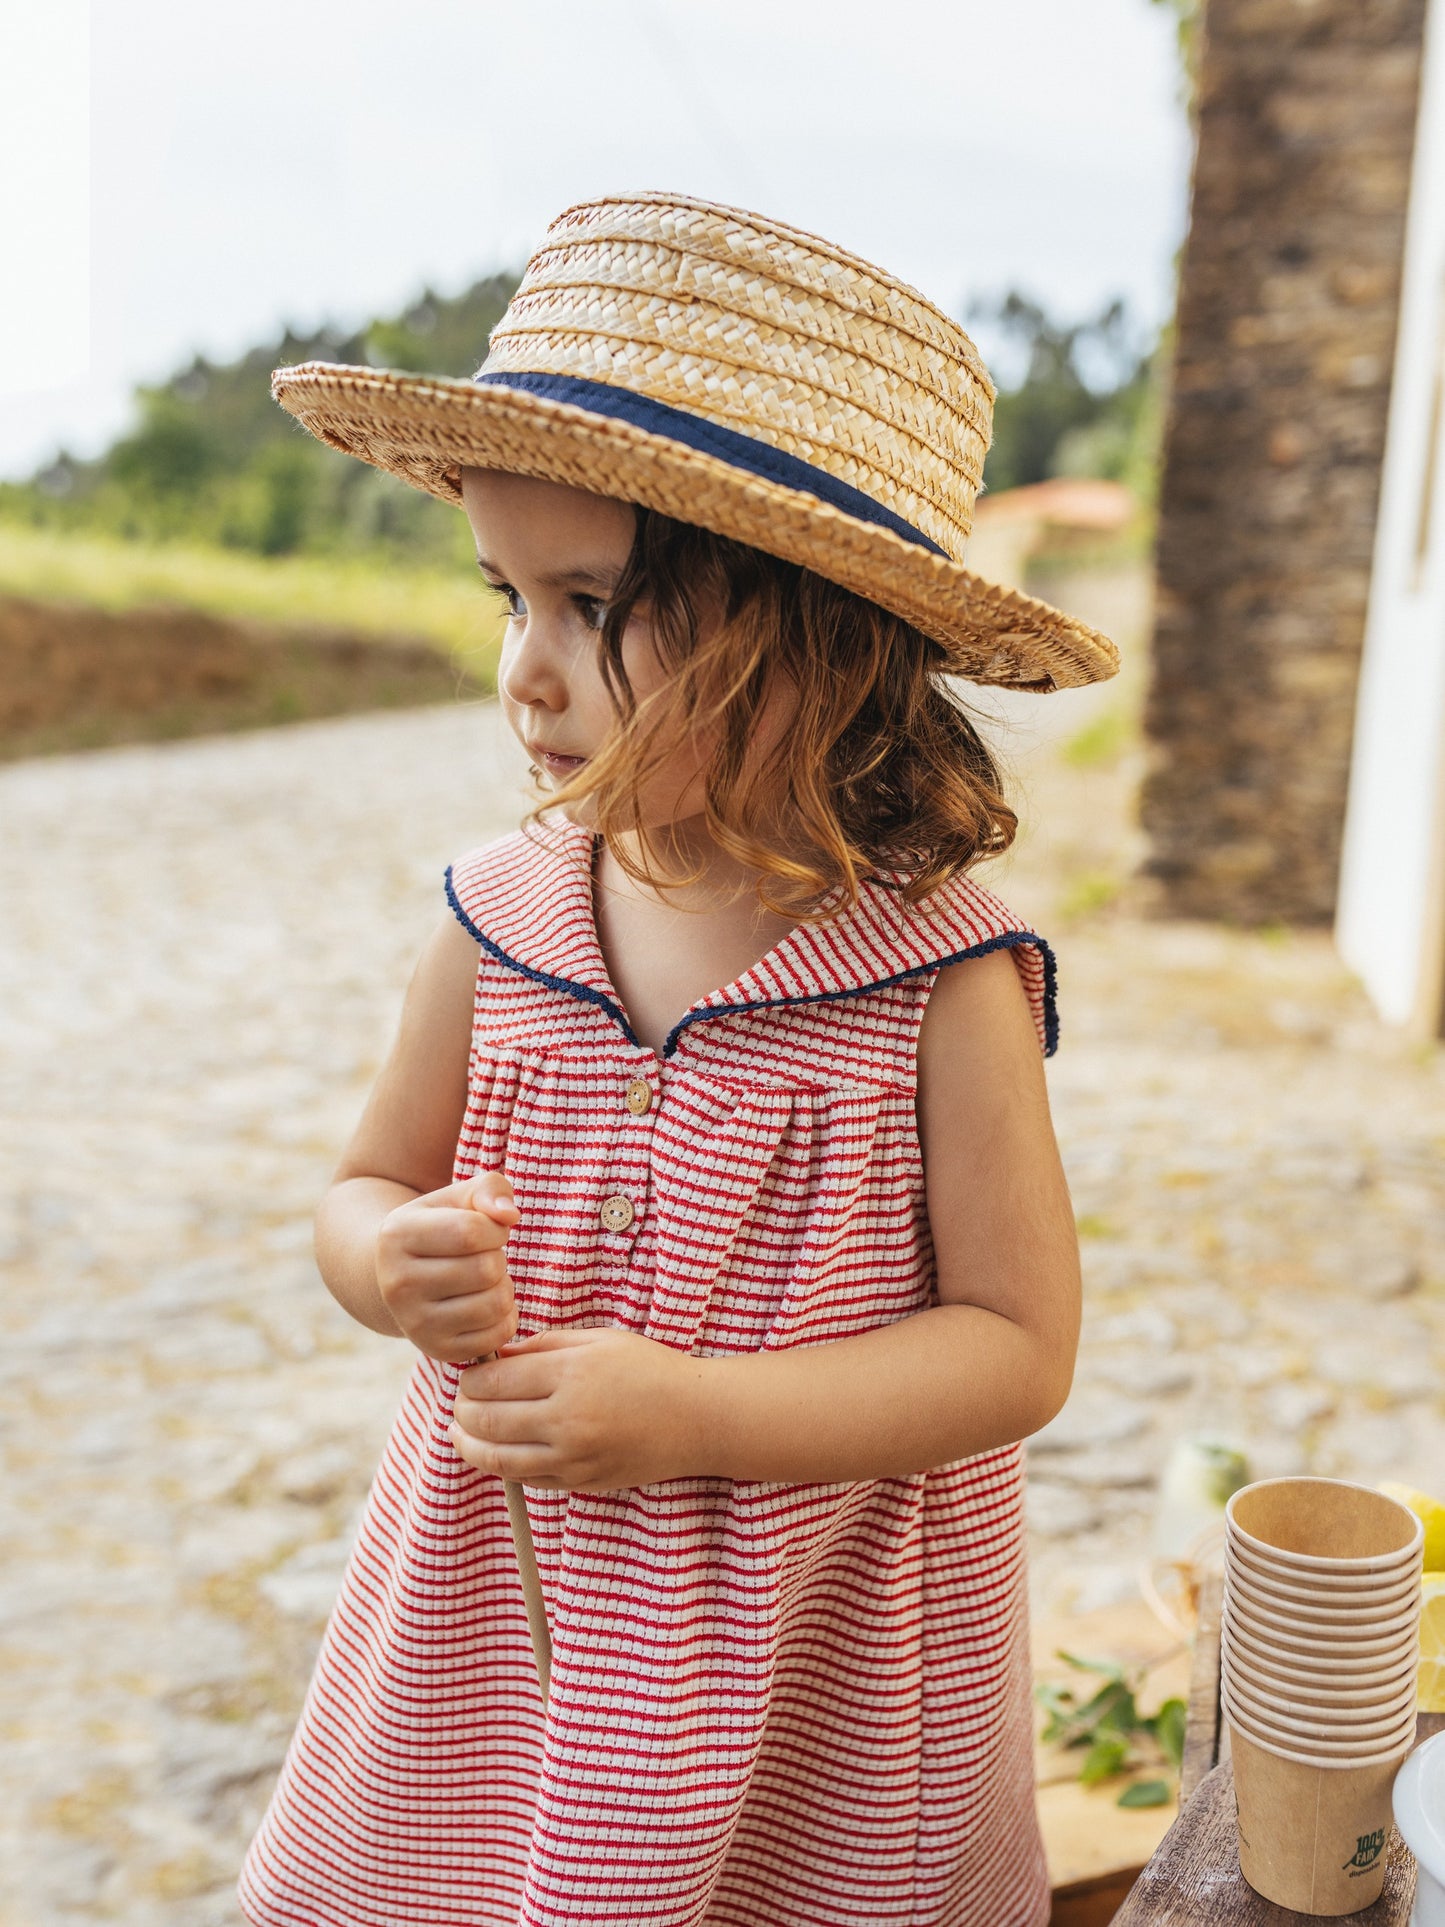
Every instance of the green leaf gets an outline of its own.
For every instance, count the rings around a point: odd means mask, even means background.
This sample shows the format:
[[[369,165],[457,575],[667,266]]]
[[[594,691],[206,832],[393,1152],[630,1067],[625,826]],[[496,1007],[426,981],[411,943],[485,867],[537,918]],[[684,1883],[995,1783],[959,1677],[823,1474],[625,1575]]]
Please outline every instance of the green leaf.
[[[1177,1770],[1182,1764],[1187,1708],[1184,1700],[1176,1697],[1165,1701],[1146,1724],[1153,1733],[1166,1757]]]
[[[1068,1744],[1075,1731],[1077,1712],[1075,1697],[1069,1690],[1047,1683],[1041,1683],[1035,1687],[1035,1698],[1049,1715],[1041,1736],[1046,1743]]]
[[[1056,1656],[1079,1669],[1100,1673],[1111,1679],[1122,1682],[1127,1675],[1119,1662],[1074,1655],[1062,1649],[1056,1649]]]
[[[1035,1698],[1042,1705],[1051,1711],[1066,1711],[1074,1707],[1076,1703],[1075,1696],[1070,1689],[1061,1687],[1049,1682],[1041,1682],[1035,1688]]]
[[[1081,1730],[1065,1720],[1056,1718],[1049,1722],[1041,1736],[1044,1742],[1057,1745],[1066,1748],[1083,1743],[1092,1737],[1092,1730]]]
[[[1121,1731],[1126,1731],[1138,1725],[1139,1721],[1134,1694],[1122,1680],[1111,1680],[1091,1699],[1079,1708],[1077,1718],[1094,1727],[1106,1723]]]
[[[1057,1656],[1081,1670],[1104,1676],[1093,1695],[1081,1703],[1070,1689],[1045,1682],[1035,1688],[1035,1696],[1049,1715],[1042,1737],[1047,1742],[1086,1749],[1079,1773],[1080,1783],[1091,1787],[1127,1769],[1134,1763],[1133,1742],[1146,1733],[1176,1768],[1182,1757],[1186,1711],[1185,1702],[1177,1697],[1166,1701],[1147,1718],[1140,1714],[1136,1695],[1145,1669],[1131,1670],[1117,1662],[1072,1654],[1060,1649]],[[1155,1778],[1128,1788],[1119,1804],[1139,1807],[1163,1805],[1174,1796],[1169,1781]]]
[[[1120,1737],[1107,1736],[1096,1739],[1082,1762],[1079,1778],[1084,1786],[1092,1786],[1122,1770],[1129,1756],[1128,1741]]]
[[[1131,1784],[1120,1794],[1116,1803],[1119,1807],[1132,1808],[1158,1807],[1166,1804],[1172,1799],[1172,1791],[1169,1783],[1161,1779],[1152,1779]]]

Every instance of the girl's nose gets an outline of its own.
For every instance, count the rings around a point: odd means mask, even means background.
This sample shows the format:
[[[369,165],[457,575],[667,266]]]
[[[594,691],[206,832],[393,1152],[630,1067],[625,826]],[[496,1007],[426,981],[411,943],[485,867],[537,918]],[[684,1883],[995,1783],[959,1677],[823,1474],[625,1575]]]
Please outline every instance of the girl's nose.
[[[567,698],[566,653],[559,638],[551,633],[545,621],[529,614],[524,623],[512,626],[504,643],[498,670],[499,691],[511,702],[519,706],[534,706],[556,709],[565,707]]]

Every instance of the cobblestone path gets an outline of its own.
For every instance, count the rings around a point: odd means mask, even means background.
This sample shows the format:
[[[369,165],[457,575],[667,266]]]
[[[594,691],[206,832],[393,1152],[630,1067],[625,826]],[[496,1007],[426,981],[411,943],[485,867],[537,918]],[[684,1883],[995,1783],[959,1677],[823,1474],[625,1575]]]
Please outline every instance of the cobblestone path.
[[[240,737],[39,762],[0,771],[0,850],[4,1300],[0,1384],[6,1467],[0,1535],[1,1919],[10,1927],[117,1921],[136,1927],[235,1927],[234,1874],[281,1757],[361,1501],[407,1368],[408,1352],[351,1324],[318,1283],[310,1257],[310,1214],[388,1038],[415,953],[441,907],[440,872],[453,854],[516,823],[523,760],[488,706],[347,720]],[[1037,1605],[1096,1606],[1135,1589],[1161,1465],[1174,1439],[1199,1429],[1243,1444],[1257,1475],[1299,1468],[1370,1479],[1389,1473],[1439,1486],[1445,1459],[1445,1059],[1379,1026],[1323,936],[1273,936],[1150,922],[1130,906],[1132,751],[1111,744],[1108,691],[1051,699],[1047,734],[1014,736],[1032,803],[1019,852],[983,875],[1059,949],[1063,1040],[1048,1075],[1086,1255],[1087,1319],[1073,1398],[1030,1451]],[[1059,745],[1087,723],[1086,753]]]

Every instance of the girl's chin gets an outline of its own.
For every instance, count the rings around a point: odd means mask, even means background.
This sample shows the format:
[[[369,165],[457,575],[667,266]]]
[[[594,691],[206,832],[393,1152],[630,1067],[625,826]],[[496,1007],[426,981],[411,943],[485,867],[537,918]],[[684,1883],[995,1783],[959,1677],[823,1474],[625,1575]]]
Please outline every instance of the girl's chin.
[[[593,827],[594,819],[590,798],[576,800],[568,800],[554,803],[550,807],[567,822],[575,825]]]

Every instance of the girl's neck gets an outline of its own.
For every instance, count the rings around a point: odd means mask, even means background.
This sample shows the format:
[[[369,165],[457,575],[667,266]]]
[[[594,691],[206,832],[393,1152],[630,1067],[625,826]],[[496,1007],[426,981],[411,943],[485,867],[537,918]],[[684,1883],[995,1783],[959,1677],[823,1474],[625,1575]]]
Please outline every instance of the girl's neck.
[[[732,858],[707,833],[707,820],[700,812],[694,817],[683,817],[653,837],[653,845],[666,867],[683,866],[702,870],[695,883],[681,884],[665,896],[630,877],[617,860],[618,848],[637,863],[642,863],[642,837],[634,831],[621,831],[598,849],[595,870],[598,885],[613,896],[629,896],[640,902],[701,910],[713,907],[756,875]]]
[[[593,912],[597,940],[608,976],[635,1036],[660,1056],[679,1017],[720,986],[737,982],[797,926],[793,918],[763,908],[750,886],[754,876],[708,839],[699,846],[693,824],[686,833],[678,826],[676,860],[663,840],[663,863],[694,861],[704,872],[696,881],[664,896],[632,880],[618,867],[615,853],[604,842],[595,846]]]
[[[653,841],[665,866],[684,865],[703,871],[696,881],[671,888],[665,897],[629,876],[615,859],[618,844],[634,861],[641,862],[640,838],[634,833],[624,832],[599,848],[594,873],[599,886],[613,895],[667,907],[701,910],[714,909],[750,895],[759,872],[732,857],[708,833],[705,816],[700,812],[664,828]]]

